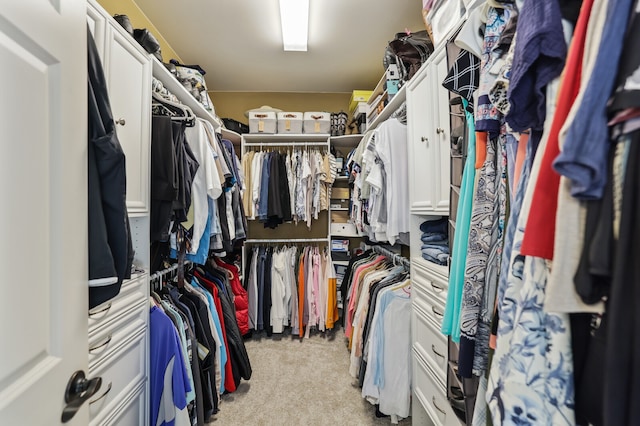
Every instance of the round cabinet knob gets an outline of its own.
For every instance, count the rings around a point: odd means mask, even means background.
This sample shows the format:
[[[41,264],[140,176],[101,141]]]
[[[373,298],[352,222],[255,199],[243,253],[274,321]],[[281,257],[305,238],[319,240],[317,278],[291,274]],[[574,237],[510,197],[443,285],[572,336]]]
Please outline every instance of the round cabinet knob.
[[[421,136],[421,142],[428,142],[428,138],[423,136],[422,138]]]
[[[436,130],[437,134],[442,134],[444,133],[444,129],[440,128],[437,128]]]
[[[120,118],[120,119],[115,121],[115,124],[124,126],[126,123],[125,119],[124,118]]]

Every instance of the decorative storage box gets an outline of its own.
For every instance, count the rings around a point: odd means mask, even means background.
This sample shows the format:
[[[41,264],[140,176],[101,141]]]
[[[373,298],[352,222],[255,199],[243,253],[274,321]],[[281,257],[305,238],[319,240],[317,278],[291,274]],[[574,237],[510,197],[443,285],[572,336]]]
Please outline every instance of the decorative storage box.
[[[278,133],[280,134],[284,133],[301,134],[303,129],[303,113],[299,112],[277,112],[277,123]]]
[[[326,112],[304,112],[304,133],[330,133],[330,113]]]
[[[250,133],[256,133],[275,134],[277,129],[276,130],[276,125],[277,121],[275,112],[260,112],[250,111],[249,114],[249,123]]]
[[[373,93],[373,91],[369,90],[354,90],[351,96],[349,109],[352,111],[354,110],[359,102],[368,102],[368,101],[370,97]]]

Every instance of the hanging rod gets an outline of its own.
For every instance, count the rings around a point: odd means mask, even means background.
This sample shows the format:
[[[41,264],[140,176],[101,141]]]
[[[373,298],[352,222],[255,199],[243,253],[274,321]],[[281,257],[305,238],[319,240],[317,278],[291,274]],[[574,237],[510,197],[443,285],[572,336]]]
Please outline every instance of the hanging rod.
[[[308,239],[249,239],[245,240],[245,243],[249,243],[258,244],[262,243],[266,244],[271,243],[285,243],[308,242],[328,242],[328,238],[310,238]]]
[[[329,143],[325,142],[266,142],[262,143],[258,142],[245,142],[243,146],[252,147],[263,147],[278,146],[282,147],[295,146],[314,146],[327,147]]]
[[[168,274],[178,269],[178,261],[167,268],[164,269],[156,272],[150,276],[150,282],[152,282],[159,279]],[[192,261],[185,260],[184,265],[190,264],[191,262]]]
[[[377,253],[385,256],[393,260],[394,262],[399,263],[409,268],[410,264],[408,259],[382,246],[374,245],[372,247],[373,251]]]

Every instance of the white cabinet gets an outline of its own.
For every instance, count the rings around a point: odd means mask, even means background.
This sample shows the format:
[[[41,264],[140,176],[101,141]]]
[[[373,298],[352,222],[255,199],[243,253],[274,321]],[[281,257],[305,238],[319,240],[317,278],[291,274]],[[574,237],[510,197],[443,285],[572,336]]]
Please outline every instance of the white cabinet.
[[[90,425],[130,425],[147,424],[148,408],[148,372],[149,264],[150,156],[151,89],[152,63],[150,57],[95,0],[89,0],[87,10],[87,22],[95,40],[101,57],[109,94],[109,98],[119,140],[126,156],[127,196],[127,206],[135,255],[134,264],[139,271],[123,283],[119,295],[90,311],[88,321],[88,349],[89,377],[101,376],[103,381],[101,389],[89,401]]]
[[[450,163],[449,156],[450,136],[448,91],[440,85],[447,74],[446,52],[444,48],[439,48],[408,85],[407,91],[408,131],[410,161],[409,165],[410,181],[410,211],[415,214],[437,214],[448,215],[449,207]]]
[[[119,26],[115,21],[111,21],[107,31],[106,52],[104,62],[113,116],[116,123],[117,134],[126,156],[127,190],[127,209],[131,215],[143,215],[149,212],[150,115],[151,101],[151,61],[148,54],[130,37]]]
[[[448,287],[447,268],[430,263],[414,256],[411,260],[412,300],[412,316],[411,316],[413,372],[412,378],[414,397],[420,404],[414,404],[414,416],[419,416],[423,411],[434,425],[460,425],[460,422],[447,401],[446,392],[446,383],[448,364],[448,348],[447,339],[440,332],[444,315]]]

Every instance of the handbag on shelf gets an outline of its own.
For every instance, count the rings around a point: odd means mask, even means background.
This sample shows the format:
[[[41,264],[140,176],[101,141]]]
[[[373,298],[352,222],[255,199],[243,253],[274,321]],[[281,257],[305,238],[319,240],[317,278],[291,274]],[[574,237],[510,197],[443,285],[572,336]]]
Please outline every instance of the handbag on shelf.
[[[133,27],[128,16],[124,15],[117,14],[112,17],[129,33],[129,34],[133,36]]]
[[[134,39],[149,53],[154,55],[161,62],[163,61],[161,52],[160,45],[154,35],[146,29],[133,29],[133,35]]]
[[[397,64],[401,80],[407,81],[413,77],[422,65],[434,51],[434,46],[426,30],[410,33],[397,33],[395,39],[389,42],[383,58],[383,63],[386,70],[390,64]]]

